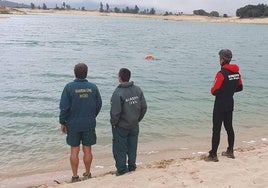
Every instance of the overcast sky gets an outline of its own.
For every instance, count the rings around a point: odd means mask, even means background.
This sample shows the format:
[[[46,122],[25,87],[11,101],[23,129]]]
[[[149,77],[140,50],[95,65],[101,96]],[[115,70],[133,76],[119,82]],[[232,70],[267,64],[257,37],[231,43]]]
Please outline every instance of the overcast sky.
[[[151,8],[160,9],[165,11],[180,12],[188,13],[192,14],[193,10],[202,9],[208,12],[217,11],[221,14],[235,15],[236,10],[239,8],[249,4],[256,5],[262,3],[268,5],[268,0],[12,0],[16,2],[28,3],[28,4],[32,2],[36,4],[39,3],[56,3],[60,4],[64,2],[68,4],[81,2],[92,1],[99,3],[101,2],[104,4],[108,3],[110,5],[115,4],[120,5],[118,4],[127,5],[125,4],[133,5],[137,5],[138,7],[147,6]]]

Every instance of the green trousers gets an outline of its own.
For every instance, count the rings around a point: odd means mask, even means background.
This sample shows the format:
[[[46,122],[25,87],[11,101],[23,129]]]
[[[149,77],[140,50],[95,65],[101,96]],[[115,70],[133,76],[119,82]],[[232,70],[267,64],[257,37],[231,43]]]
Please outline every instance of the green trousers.
[[[126,129],[118,127],[116,127],[112,128],[113,138],[113,155],[116,163],[115,165],[119,173],[124,173],[128,171],[134,171],[136,168],[136,164],[137,148],[138,142],[139,128],[137,125],[137,128],[131,129]],[[128,158],[128,163],[127,161]]]

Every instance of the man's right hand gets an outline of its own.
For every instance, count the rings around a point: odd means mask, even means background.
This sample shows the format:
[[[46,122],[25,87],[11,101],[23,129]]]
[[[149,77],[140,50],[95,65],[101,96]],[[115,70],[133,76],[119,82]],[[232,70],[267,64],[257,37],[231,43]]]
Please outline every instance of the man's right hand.
[[[62,133],[67,134],[67,129],[66,125],[63,125],[62,123],[61,128]]]

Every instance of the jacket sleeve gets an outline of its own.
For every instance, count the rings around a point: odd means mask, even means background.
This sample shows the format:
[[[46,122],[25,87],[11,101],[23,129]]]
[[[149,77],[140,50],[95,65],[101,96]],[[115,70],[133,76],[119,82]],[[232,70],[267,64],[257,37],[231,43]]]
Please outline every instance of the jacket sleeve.
[[[143,118],[147,110],[147,106],[146,101],[142,92],[141,99],[141,113],[139,117],[139,121],[141,121]]]
[[[240,74],[240,80],[239,78],[238,84],[236,90],[236,92],[242,91],[243,89],[243,82]]]
[[[96,93],[96,118],[99,113],[101,109],[102,105],[102,99],[99,91],[97,88]]]
[[[118,122],[119,122],[122,110],[121,99],[119,95],[114,92],[111,99],[111,103],[110,116],[110,122],[112,126],[117,126]]]
[[[219,93],[223,83],[224,79],[224,77],[222,73],[220,72],[218,72],[215,77],[214,83],[213,84],[211,88],[211,94],[213,95],[217,95]]]
[[[62,93],[60,102],[60,106],[59,106],[60,108],[59,123],[63,125],[66,125],[69,114],[70,106],[71,106],[70,102],[71,103],[68,96],[69,95],[68,92],[68,85],[66,85]]]

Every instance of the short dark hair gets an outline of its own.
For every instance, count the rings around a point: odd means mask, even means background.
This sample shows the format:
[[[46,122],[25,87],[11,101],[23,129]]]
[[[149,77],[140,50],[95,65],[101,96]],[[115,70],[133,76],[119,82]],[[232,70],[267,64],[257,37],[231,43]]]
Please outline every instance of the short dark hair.
[[[121,68],[119,71],[118,77],[119,76],[123,82],[128,82],[130,79],[131,75],[131,71],[126,68]]]
[[[82,63],[79,63],[75,65],[74,70],[75,77],[81,79],[85,79],[87,76],[88,68],[86,64]]]
[[[223,49],[219,51],[219,54],[220,58],[224,59],[225,64],[226,63],[230,63],[230,62],[232,58],[232,54],[231,50],[227,49]]]

